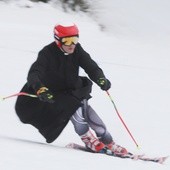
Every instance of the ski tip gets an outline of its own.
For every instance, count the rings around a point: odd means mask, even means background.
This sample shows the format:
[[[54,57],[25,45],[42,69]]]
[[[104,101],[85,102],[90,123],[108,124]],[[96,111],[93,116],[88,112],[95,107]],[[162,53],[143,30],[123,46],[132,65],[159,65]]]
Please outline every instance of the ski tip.
[[[158,163],[162,164],[167,160],[169,156],[165,156],[167,157],[163,157],[159,158]]]

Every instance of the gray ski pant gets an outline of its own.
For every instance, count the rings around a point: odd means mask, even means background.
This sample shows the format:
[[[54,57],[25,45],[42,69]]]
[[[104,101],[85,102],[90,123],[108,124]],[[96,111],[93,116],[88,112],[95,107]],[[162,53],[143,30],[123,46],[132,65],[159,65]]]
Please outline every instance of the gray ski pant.
[[[87,100],[82,100],[83,106],[77,109],[77,110],[71,118],[71,122],[72,122],[76,133],[80,136],[83,135],[90,130],[90,127],[96,134],[96,135],[100,141],[104,143],[104,144],[108,144],[112,142],[113,140],[111,135],[108,131],[104,123],[101,119],[93,109],[88,103]]]

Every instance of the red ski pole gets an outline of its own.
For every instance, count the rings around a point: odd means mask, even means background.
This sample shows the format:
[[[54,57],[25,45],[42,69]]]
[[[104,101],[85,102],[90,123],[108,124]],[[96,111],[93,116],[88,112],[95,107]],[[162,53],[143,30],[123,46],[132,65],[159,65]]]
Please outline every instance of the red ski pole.
[[[3,97],[1,97],[1,100],[4,100],[12,97],[19,96],[24,95],[22,96],[27,96],[36,98],[37,96],[38,95],[31,94],[24,92],[18,92],[20,93],[13,94],[9,96]]]
[[[138,149],[139,147],[139,146],[131,133],[124,121],[119,113],[117,108],[111,96],[107,90],[106,92],[110,99],[112,103],[119,118],[123,124],[127,131],[130,136],[136,145]]]

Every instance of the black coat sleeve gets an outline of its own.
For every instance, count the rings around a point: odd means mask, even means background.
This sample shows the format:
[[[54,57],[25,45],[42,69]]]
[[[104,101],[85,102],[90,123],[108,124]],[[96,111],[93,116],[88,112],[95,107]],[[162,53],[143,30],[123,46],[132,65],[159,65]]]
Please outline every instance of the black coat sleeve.
[[[28,73],[27,82],[28,86],[33,88],[36,91],[41,87],[45,86],[44,85],[42,81],[42,77],[43,77],[46,70],[48,66],[48,61],[46,53],[44,51],[40,51],[38,55],[38,56],[37,60],[33,63]]]
[[[99,79],[100,78],[106,77],[105,76],[102,70],[97,64],[90,56],[81,46],[80,44],[79,49],[80,54],[79,61],[80,67],[82,67],[88,75],[90,79],[96,83],[97,83],[97,82]]]

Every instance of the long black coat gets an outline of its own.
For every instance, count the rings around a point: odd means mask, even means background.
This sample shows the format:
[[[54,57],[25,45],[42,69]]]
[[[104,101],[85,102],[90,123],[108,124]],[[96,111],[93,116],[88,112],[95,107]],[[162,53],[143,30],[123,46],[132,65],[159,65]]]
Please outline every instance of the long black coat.
[[[58,48],[55,42],[53,42],[46,46],[39,52],[37,60],[33,63],[29,71],[28,75],[27,82],[24,86],[21,91],[30,93],[35,94],[38,89],[43,86],[47,87],[52,93],[54,95],[55,101],[53,104],[40,101],[38,98],[33,98],[25,96],[18,96],[15,107],[16,112],[20,119],[23,123],[30,124],[37,128],[41,134],[45,137],[48,143],[53,142],[59,135],[67,124],[70,118],[81,105],[81,101],[84,99],[89,99],[92,85],[92,80],[97,83],[98,78],[104,77],[103,72],[94,61],[93,61],[88,53],[84,51],[80,44],[77,45],[73,54],[66,55]],[[83,68],[90,78],[90,80],[86,77],[79,77],[79,67]]]

